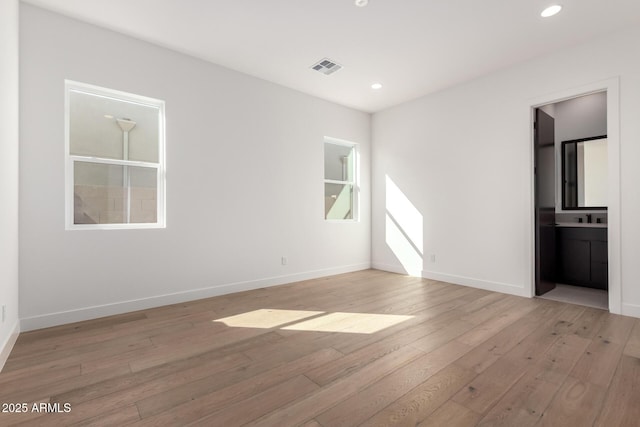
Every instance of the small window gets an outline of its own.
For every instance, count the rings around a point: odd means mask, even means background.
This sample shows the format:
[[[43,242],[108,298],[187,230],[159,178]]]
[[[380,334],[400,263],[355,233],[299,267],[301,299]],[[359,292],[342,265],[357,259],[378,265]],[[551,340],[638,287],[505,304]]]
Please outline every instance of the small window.
[[[324,147],[324,178],[325,220],[357,220],[357,215],[358,176],[357,159],[357,148],[356,144],[331,138],[325,138]]]
[[[154,99],[70,81],[66,81],[66,219],[67,229],[161,228],[165,226],[164,167],[164,102]]]

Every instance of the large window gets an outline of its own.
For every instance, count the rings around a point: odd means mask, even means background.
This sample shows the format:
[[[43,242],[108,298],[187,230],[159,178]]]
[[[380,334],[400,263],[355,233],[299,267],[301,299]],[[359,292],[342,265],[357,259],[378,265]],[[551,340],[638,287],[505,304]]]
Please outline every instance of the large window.
[[[66,229],[160,228],[165,226],[164,167],[164,105],[163,101],[66,80]]]
[[[358,182],[357,144],[331,138],[325,138],[324,145],[324,178],[325,220],[357,220]]]

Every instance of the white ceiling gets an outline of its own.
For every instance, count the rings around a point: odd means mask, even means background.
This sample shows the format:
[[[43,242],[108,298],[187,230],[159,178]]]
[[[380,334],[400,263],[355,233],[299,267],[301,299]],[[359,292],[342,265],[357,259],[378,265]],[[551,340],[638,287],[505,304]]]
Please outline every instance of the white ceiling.
[[[640,0],[559,0],[565,8],[557,16],[545,19],[540,17],[541,10],[554,2],[549,0],[371,0],[366,8],[355,7],[353,0],[22,0],[32,4],[204,59],[217,64],[359,110],[374,112],[474,78],[492,71],[626,27],[640,23]],[[310,69],[312,64],[326,56],[345,67],[328,77]],[[370,86],[375,81],[385,85],[381,90],[373,91]]]

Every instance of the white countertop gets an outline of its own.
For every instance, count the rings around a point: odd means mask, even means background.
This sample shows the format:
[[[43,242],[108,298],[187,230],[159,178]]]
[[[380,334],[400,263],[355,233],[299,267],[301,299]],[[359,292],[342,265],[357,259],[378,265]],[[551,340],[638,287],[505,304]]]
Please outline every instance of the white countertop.
[[[607,228],[608,223],[591,223],[565,222],[560,222],[556,223],[557,228],[558,227],[571,227],[592,228]]]

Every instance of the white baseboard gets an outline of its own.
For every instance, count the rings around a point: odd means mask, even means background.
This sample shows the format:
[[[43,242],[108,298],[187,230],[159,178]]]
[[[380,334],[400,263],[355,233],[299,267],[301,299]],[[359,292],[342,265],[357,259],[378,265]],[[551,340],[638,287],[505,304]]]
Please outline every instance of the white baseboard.
[[[497,292],[513,295],[526,297],[530,297],[530,296],[525,288],[506,283],[494,282],[478,279],[430,271],[423,270],[422,275],[423,278],[434,280],[471,287]]]
[[[515,285],[503,283],[486,281],[478,279],[436,272],[426,270],[422,270],[419,274],[411,274],[401,265],[372,262],[372,268],[405,275],[411,275],[428,279],[441,281],[449,283],[471,287],[513,295],[527,297],[531,297],[524,288]]]
[[[161,295],[140,299],[83,308],[61,312],[50,313],[21,319],[20,323],[22,331],[27,331],[87,320],[113,315],[201,299],[232,293],[279,285],[322,277],[363,270],[371,268],[371,263],[357,264],[274,277],[249,281],[232,283],[176,293]]]
[[[400,265],[389,264],[383,263],[373,262],[372,264],[372,268],[379,270],[405,275],[410,275],[404,267]]]
[[[633,317],[640,318],[640,305],[624,303],[622,305],[622,315]]]
[[[7,338],[4,342],[0,344],[0,372],[1,372],[8,358],[19,335],[20,331],[20,321],[17,319],[11,332]]]

